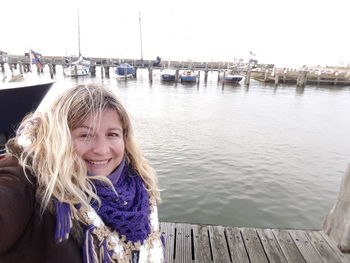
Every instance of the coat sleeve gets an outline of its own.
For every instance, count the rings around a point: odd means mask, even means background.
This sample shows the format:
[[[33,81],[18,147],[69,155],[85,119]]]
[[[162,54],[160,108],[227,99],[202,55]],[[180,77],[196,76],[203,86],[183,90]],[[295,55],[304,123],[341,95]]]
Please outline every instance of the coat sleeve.
[[[7,251],[18,240],[28,224],[34,210],[34,189],[31,184],[26,178],[21,168],[19,167],[6,167],[4,168],[0,167],[0,255]]]

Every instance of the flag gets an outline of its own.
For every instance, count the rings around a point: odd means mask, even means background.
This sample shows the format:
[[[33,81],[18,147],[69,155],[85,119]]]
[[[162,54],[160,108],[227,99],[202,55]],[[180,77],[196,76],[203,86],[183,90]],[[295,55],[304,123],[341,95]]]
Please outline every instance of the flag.
[[[32,50],[30,50],[31,63],[34,64],[36,64],[37,67],[40,71],[43,67],[43,64],[40,59],[41,57],[42,56],[38,53]]]

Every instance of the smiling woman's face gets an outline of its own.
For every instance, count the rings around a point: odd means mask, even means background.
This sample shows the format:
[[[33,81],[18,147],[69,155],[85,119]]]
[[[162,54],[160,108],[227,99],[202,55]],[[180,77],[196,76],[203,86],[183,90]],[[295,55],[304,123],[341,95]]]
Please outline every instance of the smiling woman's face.
[[[82,124],[71,131],[75,150],[78,155],[85,161],[89,174],[94,175],[106,176],[110,174],[118,167],[122,160],[124,155],[125,149],[122,124],[116,111],[111,109],[107,109],[102,112],[100,122],[96,124],[93,123],[94,119],[92,115],[85,120]]]

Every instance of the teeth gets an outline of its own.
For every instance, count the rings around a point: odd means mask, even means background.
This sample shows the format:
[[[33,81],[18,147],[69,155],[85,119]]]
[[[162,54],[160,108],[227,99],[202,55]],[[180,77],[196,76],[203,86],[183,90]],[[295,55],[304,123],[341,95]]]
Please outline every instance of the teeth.
[[[102,165],[107,163],[109,161],[107,160],[105,161],[87,161],[90,163],[96,165]]]

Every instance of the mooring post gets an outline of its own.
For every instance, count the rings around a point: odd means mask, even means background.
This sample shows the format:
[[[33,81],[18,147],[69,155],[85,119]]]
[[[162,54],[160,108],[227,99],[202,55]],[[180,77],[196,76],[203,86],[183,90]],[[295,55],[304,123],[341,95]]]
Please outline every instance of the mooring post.
[[[4,63],[2,63],[0,64],[1,66],[1,70],[3,74],[5,72],[5,68]]]
[[[152,83],[153,81],[153,68],[151,67],[147,68],[149,69],[149,82]]]
[[[251,70],[250,64],[249,66],[248,64],[248,69],[247,70],[245,79],[244,84],[246,85],[250,85]]]
[[[56,64],[51,64],[53,71],[54,74],[56,74]]]
[[[220,79],[220,70],[218,68],[218,76],[217,80],[219,83]]]
[[[136,78],[137,78],[137,72],[138,68],[136,65],[134,68],[134,73],[133,77]]]
[[[335,242],[340,250],[345,253],[350,253],[350,165],[342,180],[338,194],[337,198],[332,208],[326,218],[323,225],[323,229],[326,234]]]
[[[20,74],[23,74],[23,67],[22,62],[19,62],[19,68]]]
[[[101,78],[104,78],[104,67],[102,63],[102,60],[101,62],[101,66],[100,64],[101,72]]]
[[[208,69],[206,69],[205,72],[204,81],[207,82],[208,74]]]
[[[288,70],[289,69],[285,68],[283,74],[283,83],[287,82],[286,81],[286,75],[288,74]]]
[[[265,71],[264,78],[264,82],[268,81],[267,80],[268,74],[268,68],[266,68]]]
[[[96,75],[96,65],[92,65],[89,70],[92,77],[95,77]]]
[[[78,76],[78,70],[77,65],[74,65],[74,72],[76,79]]]
[[[335,76],[334,85],[337,85],[338,77],[339,73],[337,72],[335,72]]]
[[[109,71],[110,67],[109,66],[105,66],[104,68],[105,72],[105,77],[108,78],[110,77],[110,72]]]
[[[200,80],[200,69],[198,72],[197,82],[197,86],[199,86]]]
[[[179,69],[176,69],[175,72],[175,81],[177,84],[179,77]]]
[[[301,70],[299,73],[299,74],[297,78],[297,86],[300,87],[305,87],[307,80],[307,71],[305,70]]]
[[[275,85],[278,85],[279,83],[279,75],[276,71],[275,76]]]
[[[53,68],[52,64],[48,64],[49,68],[50,76],[52,80],[53,78]]]
[[[124,74],[125,82],[127,82],[127,75],[128,71],[127,73],[127,68],[124,69]]]

